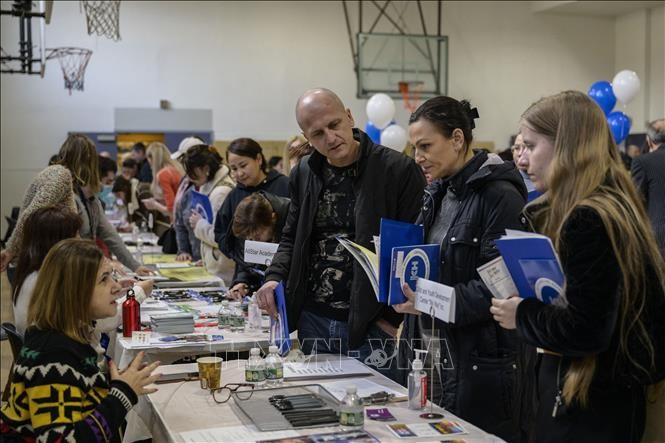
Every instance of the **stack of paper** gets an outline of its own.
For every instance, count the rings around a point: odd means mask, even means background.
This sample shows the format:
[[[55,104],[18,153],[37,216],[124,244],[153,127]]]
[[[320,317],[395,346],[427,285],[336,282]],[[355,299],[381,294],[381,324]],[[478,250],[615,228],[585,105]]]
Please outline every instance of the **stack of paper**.
[[[303,362],[284,363],[283,371],[285,380],[299,380],[323,378],[346,377],[360,375],[371,375],[372,373],[370,369],[362,363],[352,358],[342,358],[334,360]]]
[[[194,315],[185,312],[183,313],[178,313],[156,314],[150,316],[151,325],[152,331],[167,334],[181,334],[192,333],[194,330]]]

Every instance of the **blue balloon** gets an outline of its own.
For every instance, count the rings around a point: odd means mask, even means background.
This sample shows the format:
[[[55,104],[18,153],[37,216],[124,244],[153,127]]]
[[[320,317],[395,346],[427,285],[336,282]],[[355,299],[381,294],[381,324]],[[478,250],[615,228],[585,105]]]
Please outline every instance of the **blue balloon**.
[[[381,129],[377,128],[372,122],[368,120],[366,124],[365,131],[370,138],[374,143],[378,144],[380,143],[380,139]]]
[[[608,81],[598,81],[591,85],[588,94],[601,108],[607,116],[611,112],[615,105],[617,100],[614,94],[612,86]]]
[[[607,118],[607,121],[613,136],[616,144],[620,144],[628,135],[631,127],[631,121],[629,117],[621,111],[616,111],[609,114]]]

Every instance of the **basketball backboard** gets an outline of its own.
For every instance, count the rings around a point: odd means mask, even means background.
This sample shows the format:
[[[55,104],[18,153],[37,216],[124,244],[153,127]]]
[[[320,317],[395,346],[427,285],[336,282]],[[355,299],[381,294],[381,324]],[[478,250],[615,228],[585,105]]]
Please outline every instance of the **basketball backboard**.
[[[446,36],[407,35],[376,33],[357,33],[358,65],[357,98],[366,98],[378,93],[385,93],[394,98],[403,98],[400,89],[400,83],[408,82],[412,84],[417,83],[421,85],[420,96],[425,98],[440,95],[445,95],[447,91],[448,75],[448,40]]]

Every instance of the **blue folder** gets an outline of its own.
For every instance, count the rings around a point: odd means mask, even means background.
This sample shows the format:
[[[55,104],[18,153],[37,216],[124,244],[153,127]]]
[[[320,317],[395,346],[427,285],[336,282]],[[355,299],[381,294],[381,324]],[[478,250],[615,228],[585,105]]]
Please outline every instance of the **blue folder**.
[[[211,203],[209,197],[205,194],[204,194],[192,189],[191,207],[192,211],[198,212],[202,217],[212,224],[214,219],[214,215],[212,209]]]
[[[392,220],[382,218],[380,226],[379,282],[379,291],[378,298],[380,303],[389,304],[392,263],[392,254],[393,248],[403,246],[420,245],[424,243],[424,226],[420,225]]]
[[[287,314],[286,308],[285,291],[283,283],[281,281],[275,289],[275,293],[278,315],[277,319],[271,317],[271,336],[274,343],[278,348],[279,354],[283,356],[287,354],[291,347]]]
[[[536,298],[548,304],[552,303],[561,293],[565,283],[565,278],[557,256],[550,239],[544,236],[534,236],[527,237],[515,237],[498,239],[495,243],[518,290],[520,297],[525,298]]]
[[[415,293],[416,287],[417,279],[422,278],[433,281],[438,281],[439,265],[440,245],[436,244],[430,244],[426,245],[419,245],[398,247],[392,248],[392,256],[391,277],[388,305],[400,304],[406,302],[406,298],[403,293],[402,284],[406,282]]]

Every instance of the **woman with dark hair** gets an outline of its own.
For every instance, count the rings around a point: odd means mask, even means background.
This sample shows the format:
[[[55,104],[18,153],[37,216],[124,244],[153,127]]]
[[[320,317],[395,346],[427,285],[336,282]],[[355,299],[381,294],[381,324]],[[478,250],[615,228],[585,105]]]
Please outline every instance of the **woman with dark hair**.
[[[178,258],[183,260],[188,258],[195,261],[202,260],[208,271],[212,274],[220,276],[228,283],[232,276],[232,263],[223,256],[215,242],[213,229],[216,215],[218,211],[235,185],[229,174],[229,169],[223,162],[222,158],[214,147],[203,144],[199,144],[190,148],[182,158],[188,178],[192,185],[183,195],[179,211],[176,215],[176,237],[179,251]],[[207,220],[196,210],[192,210],[192,195],[193,191],[206,195],[210,201],[212,209],[213,220]],[[192,250],[190,256],[184,248],[192,243],[185,241],[193,234],[200,246],[198,251]]]
[[[27,327],[27,314],[28,308],[42,262],[51,248],[61,240],[77,236],[81,226],[81,219],[76,212],[65,206],[53,206],[38,209],[29,216],[24,224],[23,241],[19,248],[13,295],[14,323],[19,334],[23,335]]]
[[[42,263],[50,249],[60,240],[78,236],[82,222],[80,216],[70,208],[61,206],[40,208],[31,214],[25,222],[23,241],[19,248],[20,252],[16,270],[16,279],[13,297],[14,321],[17,330],[22,336],[28,327],[27,318],[27,312]],[[106,370],[104,357],[105,350],[101,344],[102,334],[109,334],[110,338],[115,338],[115,331],[122,323],[121,305],[119,303],[116,316],[97,321],[91,339],[91,345],[97,350],[99,366]],[[137,300],[140,304],[150,295],[153,285],[151,280],[137,282],[133,288]],[[130,280],[126,281],[131,284]]]
[[[418,222],[425,226],[425,243],[441,244],[439,282],[454,288],[455,304],[454,324],[435,319],[432,330],[432,316],[414,309],[415,295],[405,283],[403,289],[408,301],[394,307],[397,312],[406,313],[400,342],[412,344],[399,347],[400,368],[408,368],[408,362],[413,359],[413,348],[428,349],[427,366],[434,364],[434,401],[462,418],[508,441],[518,441],[520,437],[514,390],[516,384],[517,344],[515,334],[498,327],[488,312],[492,296],[475,269],[499,255],[493,242],[503,234],[506,228],[521,228],[519,217],[526,200],[526,188],[513,162],[504,162],[497,155],[471,149],[472,133],[478,113],[467,101],[459,101],[449,97],[439,96],[426,101],[411,116],[409,122],[409,139],[415,150],[415,161],[434,181],[426,188],[424,202]]]
[[[111,361],[109,377],[98,368],[96,354],[91,342],[93,321],[116,315],[116,299],[121,295],[121,286],[115,279],[111,262],[103,256],[96,244],[90,240],[66,239],[53,246],[44,260],[28,309],[28,327],[23,347],[10,376],[11,383],[9,401],[3,404],[0,414],[0,431],[3,441],[32,441],[121,442],[125,416],[137,401],[139,395],[152,393],[157,390],[148,386],[160,377],[150,375],[160,363],[144,364],[142,351],[122,372]]]
[[[516,295],[504,300],[493,299],[491,312],[502,327],[517,331],[518,336],[531,346],[539,348],[536,367],[530,376],[537,384],[532,441],[545,442],[578,441],[619,442],[641,442],[645,426],[646,386],[665,379],[665,263],[660,253],[643,204],[624,166],[602,110],[586,94],[576,91],[565,91],[536,101],[522,114],[521,131],[525,148],[518,159],[525,167],[537,190],[545,193],[526,207],[525,215],[532,228],[550,237],[560,259],[566,282],[560,305],[546,304],[535,298],[523,299]]]
[[[233,213],[242,199],[251,194],[262,190],[281,197],[289,197],[289,178],[275,171],[266,172],[266,163],[261,146],[251,138],[240,138],[232,141],[227,150],[226,156],[233,176],[237,184],[222,206],[216,218],[214,231],[216,243],[225,255],[236,262],[236,269],[231,287],[231,293],[241,297],[247,294],[249,289],[245,283],[236,281],[239,269],[244,266],[244,241],[236,238],[232,231]]]
[[[237,239],[264,242],[279,243],[291,200],[262,191],[259,191],[244,198],[238,205],[234,213],[232,225],[232,232]],[[262,285],[264,281],[264,272],[268,266],[255,264],[251,265],[244,263],[239,264],[234,281],[238,284],[244,284],[249,288],[254,290]],[[242,298],[237,291],[230,294],[236,298]]]

